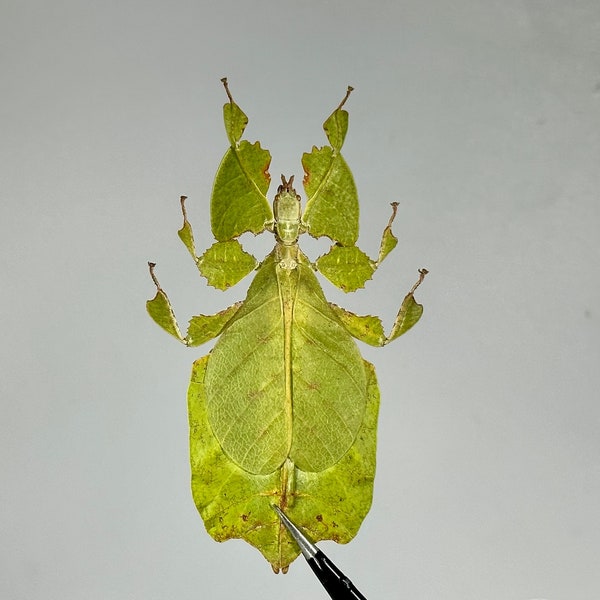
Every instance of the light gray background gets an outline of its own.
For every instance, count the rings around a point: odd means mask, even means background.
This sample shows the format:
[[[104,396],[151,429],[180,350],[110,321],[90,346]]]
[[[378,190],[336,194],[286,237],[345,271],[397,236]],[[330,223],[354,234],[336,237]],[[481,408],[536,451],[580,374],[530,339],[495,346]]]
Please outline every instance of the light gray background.
[[[373,256],[393,199],[401,203],[395,230],[401,242],[363,292],[344,297],[325,285],[326,294],[357,312],[380,314],[388,326],[420,266],[432,271],[417,295],[426,307],[423,320],[410,334],[384,349],[363,348],[365,356],[377,365],[382,395],[374,507],[351,545],[322,544],[370,598],[596,600],[600,595],[600,408],[599,280],[600,6],[597,1],[273,2],[2,2],[1,248],[2,324],[0,539],[0,597],[8,599],[126,599],[325,598],[303,561],[295,563],[287,576],[275,576],[257,551],[238,540],[217,545],[205,532],[188,490],[186,387],[192,360],[209,350],[180,347],[148,320],[143,303],[155,293],[145,265],[152,258],[183,323],[192,314],[215,311],[244,296],[244,284],[224,295],[206,287],[177,237],[180,194],[187,194],[199,249],[212,243],[207,223],[211,181],[227,144],[220,113],[225,97],[218,78],[228,75],[235,98],[250,117],[247,135],[273,151],[272,175],[301,173],[300,154],[326,142],[320,126],[351,83],[356,89],[348,104],[351,120],[345,150],[362,198],[360,246]],[[249,246],[264,254],[272,242],[268,239]]]

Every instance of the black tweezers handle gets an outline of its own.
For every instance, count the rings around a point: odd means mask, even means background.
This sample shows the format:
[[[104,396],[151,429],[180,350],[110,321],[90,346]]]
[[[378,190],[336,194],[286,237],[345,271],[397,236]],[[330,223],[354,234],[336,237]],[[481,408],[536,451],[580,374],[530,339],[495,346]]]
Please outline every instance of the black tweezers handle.
[[[330,561],[324,553],[319,550],[314,557],[306,559],[311,568],[333,600],[367,600],[356,588],[352,582]]]

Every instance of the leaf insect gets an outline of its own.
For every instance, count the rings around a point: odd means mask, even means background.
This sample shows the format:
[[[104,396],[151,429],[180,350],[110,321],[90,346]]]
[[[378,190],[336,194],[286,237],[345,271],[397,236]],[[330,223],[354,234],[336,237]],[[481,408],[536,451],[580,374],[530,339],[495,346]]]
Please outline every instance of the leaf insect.
[[[344,544],[354,537],[371,506],[374,479],[379,391],[373,366],[362,358],[353,338],[381,347],[408,331],[420,318],[423,309],[413,296],[427,271],[421,268],[418,279],[404,299],[388,335],[378,316],[359,316],[327,301],[314,271],[347,293],[361,288],[398,242],[391,229],[398,205],[392,202],[392,214],[382,235],[378,257],[374,261],[356,246],[359,230],[359,203],[353,176],[341,153],[348,126],[348,113],[343,107],[351,92],[351,88],[323,125],[329,144],[302,155],[306,207],[294,188],[294,177],[282,178],[271,208],[266,196],[270,181],[270,152],[242,138],[248,118],[234,101],[224,77],[222,81],[229,100],[223,108],[225,127],[230,144],[216,173],[211,200],[211,226],[216,242],[199,257],[182,196],[183,227],[177,233],[209,284],[224,291],[255,270],[246,298],[215,314],[192,316],[186,335],[182,335],[170,303],[156,277],[153,263],[148,263],[157,292],[146,308],[156,323],[187,346],[197,346],[218,337],[212,352],[194,362],[188,394],[193,497],[208,532],[217,542],[240,537],[259,549],[275,571],[286,570],[300,552],[270,506],[276,504],[315,541],[329,539]],[[245,251],[237,238],[245,232],[260,233],[266,230],[274,234],[275,246],[262,263]],[[332,240],[332,248],[313,263],[300,249],[298,241],[303,233]]]

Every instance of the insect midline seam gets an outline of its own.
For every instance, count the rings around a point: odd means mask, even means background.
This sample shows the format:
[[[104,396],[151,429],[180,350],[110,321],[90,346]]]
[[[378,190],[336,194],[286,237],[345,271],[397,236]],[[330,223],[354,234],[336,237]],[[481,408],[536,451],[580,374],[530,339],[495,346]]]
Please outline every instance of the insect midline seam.
[[[294,273],[297,273],[297,269],[287,270],[276,268],[276,273],[282,313],[283,318],[284,338],[284,354],[283,358],[284,362],[285,390],[285,417],[288,453],[291,448],[293,436],[293,391],[291,355],[292,355],[292,330],[294,298],[290,288],[292,283],[291,278]],[[282,277],[287,277],[287,285],[282,286]]]

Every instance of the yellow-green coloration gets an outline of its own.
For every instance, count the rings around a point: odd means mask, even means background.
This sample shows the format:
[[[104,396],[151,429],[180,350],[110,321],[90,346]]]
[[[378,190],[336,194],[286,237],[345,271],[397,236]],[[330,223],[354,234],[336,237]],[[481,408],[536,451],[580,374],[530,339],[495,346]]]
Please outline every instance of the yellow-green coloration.
[[[323,125],[330,144],[303,155],[304,185],[308,198],[304,213],[291,179],[283,178],[271,209],[266,197],[269,181],[270,152],[241,139],[248,119],[232,98],[223,79],[229,99],[223,110],[230,145],[217,172],[211,200],[211,227],[217,241],[199,258],[181,197],[184,223],[178,234],[210,285],[227,290],[256,268],[256,274],[245,299],[214,315],[192,317],[186,336],[181,334],[167,297],[149,266],[158,292],[147,304],[149,314],[161,327],[190,347],[220,337],[211,353],[194,363],[188,397],[193,497],[209,534],[218,541],[241,537],[260,550],[276,571],[285,571],[300,552],[270,506],[276,502],[315,541],[330,539],[344,544],[354,537],[371,504],[375,468],[376,432],[379,396],[374,367],[362,359],[353,338],[381,347],[405,332],[420,319],[422,308],[412,295],[426,273],[425,269],[401,305],[389,336],[376,316],[358,316],[328,302],[315,275],[316,269],[344,292],[362,288],[397,242],[391,228],[398,204],[383,232],[378,260],[374,261],[354,245],[358,237],[358,199],[352,175],[340,152],[348,126],[348,113],[342,108],[352,88]],[[260,263],[244,250],[237,239],[243,232],[259,233],[265,230],[275,233],[275,249]],[[306,232],[315,237],[328,236],[335,244],[313,264],[297,245],[300,234]]]

